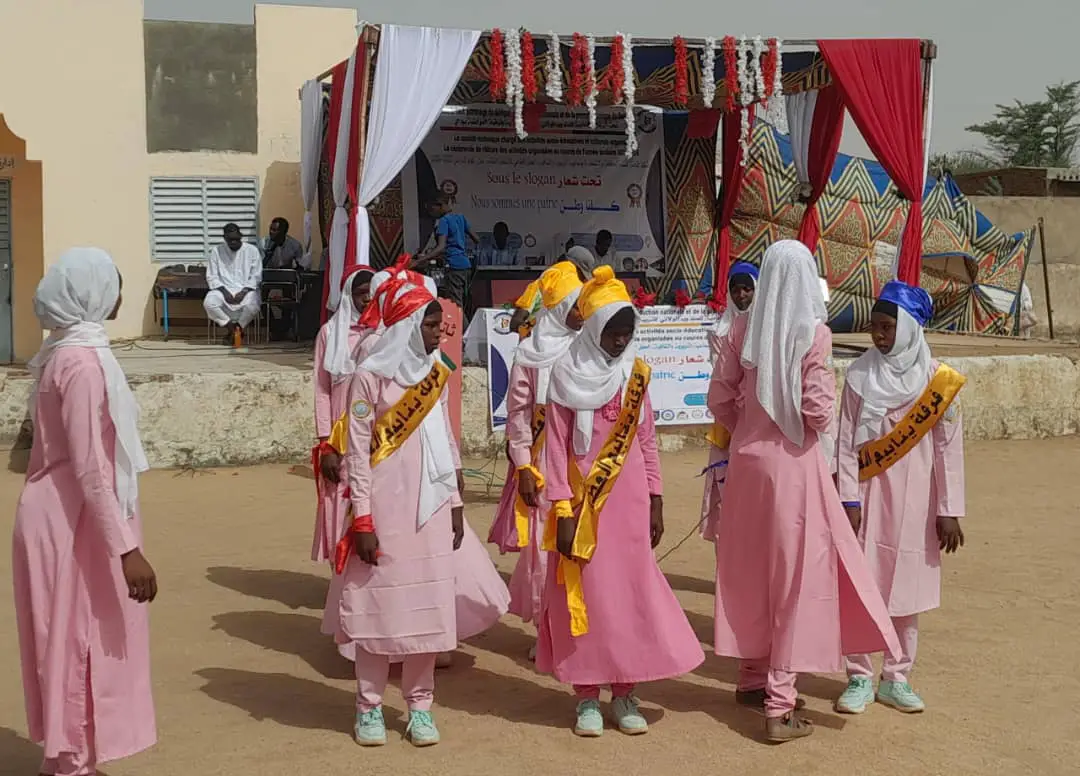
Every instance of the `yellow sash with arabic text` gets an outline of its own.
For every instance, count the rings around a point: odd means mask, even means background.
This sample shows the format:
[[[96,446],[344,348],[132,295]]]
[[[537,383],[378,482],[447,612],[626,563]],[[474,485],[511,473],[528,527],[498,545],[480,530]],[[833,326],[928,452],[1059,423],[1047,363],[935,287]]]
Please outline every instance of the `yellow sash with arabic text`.
[[[532,444],[530,450],[530,462],[535,467],[542,451],[545,438],[545,427],[546,405],[535,405],[531,424],[532,434]],[[518,547],[523,548],[528,546],[530,540],[529,523],[530,509],[518,492],[515,499],[514,511],[516,528],[518,537]]]
[[[884,472],[910,452],[942,418],[966,381],[963,375],[942,363],[936,371],[928,386],[905,417],[885,436],[867,443],[858,452],[859,480],[866,481]]]
[[[420,425],[426,416],[436,405],[452,371],[443,361],[438,360],[425,378],[415,385],[408,388],[400,399],[373,423],[370,444],[370,465],[374,467],[397,451]]]
[[[615,423],[584,479],[572,455],[568,463],[568,473],[573,496],[571,504],[578,518],[571,559],[560,555],[556,581],[566,588],[567,604],[571,622],[571,634],[576,637],[588,633],[589,625],[581,578],[582,568],[592,557],[596,549],[598,518],[622,469],[637,432],[641,412],[651,375],[651,369],[640,357],[635,362],[624,392],[623,404]],[[558,517],[552,513],[546,526],[543,549],[555,551]]]

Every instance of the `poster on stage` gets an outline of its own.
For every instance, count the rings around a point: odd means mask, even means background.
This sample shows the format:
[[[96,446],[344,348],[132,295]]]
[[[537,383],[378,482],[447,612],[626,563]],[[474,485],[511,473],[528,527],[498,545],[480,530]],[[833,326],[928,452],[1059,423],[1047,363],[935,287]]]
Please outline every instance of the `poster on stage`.
[[[719,318],[707,305],[692,305],[680,310],[672,306],[653,306],[641,310],[637,338],[639,355],[652,369],[649,393],[656,425],[706,425],[712,423],[712,416],[707,407],[706,398],[712,370],[707,336]],[[475,313],[482,316],[486,346],[491,430],[504,429],[506,421],[506,400],[509,384],[509,375],[519,337],[509,329],[511,311],[486,308]]]
[[[640,108],[636,115],[638,149],[630,159],[625,158],[625,116],[623,108],[598,110],[596,130],[589,128],[587,112],[562,106],[536,104],[525,109],[534,111],[526,139],[516,137],[512,110],[502,105],[476,105],[442,115],[403,174],[404,186],[413,188],[403,196],[407,250],[427,243],[435,224],[426,207],[439,193],[449,198],[453,212],[464,215],[480,242],[472,256],[478,265],[489,263],[495,224],[507,225],[509,253],[501,252],[498,261],[524,266],[547,266],[562,256],[570,243],[593,249],[598,231],[610,231],[617,270],[637,270],[659,278],[663,273],[663,133],[659,115]]]

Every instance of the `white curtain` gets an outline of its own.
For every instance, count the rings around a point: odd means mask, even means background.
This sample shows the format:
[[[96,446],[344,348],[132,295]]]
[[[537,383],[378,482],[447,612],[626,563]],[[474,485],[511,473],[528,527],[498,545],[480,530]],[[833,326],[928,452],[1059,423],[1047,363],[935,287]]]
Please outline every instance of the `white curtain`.
[[[305,209],[303,226],[304,244],[304,256],[302,263],[309,268],[312,264],[311,247],[313,214],[317,198],[317,185],[322,143],[323,104],[321,83],[310,79],[303,86],[301,92],[301,166],[300,175],[301,191]]]
[[[345,207],[348,195],[347,184],[347,172],[350,162],[356,162],[355,155],[350,158],[349,150],[350,130],[357,63],[357,52],[354,48],[353,54],[349,58],[343,91],[343,102],[338,126],[334,168],[332,172],[332,187],[335,209],[331,224],[329,255],[330,284],[327,307],[331,310],[336,310],[340,297],[340,280],[342,276],[348,235],[348,213]]]
[[[808,170],[809,145],[813,122],[813,118],[817,100],[817,90],[810,90],[785,96],[787,117],[794,164],[798,180],[801,184],[808,184],[810,180]]]
[[[368,118],[364,163],[359,184],[356,239],[358,263],[369,264],[370,228],[366,208],[392,181],[412,157],[435,123],[457,83],[480,37],[480,31],[382,25],[371,102]],[[331,281],[331,292],[339,286],[340,266]]]

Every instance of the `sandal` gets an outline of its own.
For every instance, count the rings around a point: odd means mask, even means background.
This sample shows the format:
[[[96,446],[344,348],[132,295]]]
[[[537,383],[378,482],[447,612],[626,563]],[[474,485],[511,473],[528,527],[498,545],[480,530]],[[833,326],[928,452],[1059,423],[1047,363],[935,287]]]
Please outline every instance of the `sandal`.
[[[776,718],[767,718],[766,723],[766,738],[771,743],[783,743],[808,736],[813,733],[813,726],[810,721],[796,717],[794,713],[790,712],[784,716]]]

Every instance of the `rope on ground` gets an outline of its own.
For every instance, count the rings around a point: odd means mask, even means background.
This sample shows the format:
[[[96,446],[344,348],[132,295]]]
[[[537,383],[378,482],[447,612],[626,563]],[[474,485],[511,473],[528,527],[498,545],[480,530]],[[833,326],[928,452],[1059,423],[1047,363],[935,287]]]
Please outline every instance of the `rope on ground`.
[[[689,533],[657,559],[657,564],[660,564],[690,539],[690,538],[699,533],[707,517],[705,516],[700,519],[693,527]]]

